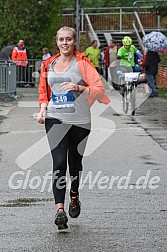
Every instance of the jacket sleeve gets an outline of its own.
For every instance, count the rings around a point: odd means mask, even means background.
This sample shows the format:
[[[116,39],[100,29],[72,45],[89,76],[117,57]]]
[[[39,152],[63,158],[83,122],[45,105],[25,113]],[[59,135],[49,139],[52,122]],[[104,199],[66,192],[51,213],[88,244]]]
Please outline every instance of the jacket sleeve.
[[[142,70],[144,71],[145,70],[146,60],[146,54],[144,54],[142,58]]]
[[[80,70],[84,80],[89,88],[90,90],[89,94],[87,97],[90,105],[92,105],[95,100],[97,100],[106,104],[107,104],[111,101],[110,100],[105,94],[105,90],[103,84],[99,75],[97,71],[91,62],[85,58],[84,60],[79,60],[78,62]]]
[[[51,92],[50,88],[47,84],[47,76],[48,72],[47,69],[44,64],[42,64],[40,76],[40,81],[38,90],[39,96],[38,102],[40,107],[42,103],[44,103],[48,104],[48,103],[50,99],[49,99]]]
[[[104,54],[104,62],[105,66],[109,67],[107,66],[109,66],[108,61],[108,55],[109,57],[108,53],[109,55],[109,50],[108,45]]]
[[[85,51],[85,57],[87,57],[88,58],[90,54],[89,50],[90,52],[90,47],[88,47]]]
[[[151,53],[147,52],[145,60],[145,70],[147,71],[149,69],[150,61],[150,54]]]
[[[18,53],[16,49],[17,48],[13,48],[12,52],[12,56],[11,57],[14,62],[17,58],[17,55]]]

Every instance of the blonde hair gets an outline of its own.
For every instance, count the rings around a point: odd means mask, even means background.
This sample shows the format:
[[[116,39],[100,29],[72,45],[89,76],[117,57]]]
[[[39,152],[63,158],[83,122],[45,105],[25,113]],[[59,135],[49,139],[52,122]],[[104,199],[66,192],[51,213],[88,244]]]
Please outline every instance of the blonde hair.
[[[71,35],[75,38],[73,39],[77,40],[77,36],[75,31],[76,30],[71,27],[65,26],[61,28],[57,31],[56,40],[57,42],[59,34],[59,33],[63,31],[67,31],[71,33]]]

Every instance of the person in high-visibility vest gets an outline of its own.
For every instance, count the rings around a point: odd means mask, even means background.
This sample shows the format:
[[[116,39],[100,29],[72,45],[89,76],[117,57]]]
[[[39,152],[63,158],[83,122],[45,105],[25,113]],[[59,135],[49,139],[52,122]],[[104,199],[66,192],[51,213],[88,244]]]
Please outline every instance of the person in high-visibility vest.
[[[100,51],[98,47],[98,43],[97,40],[93,40],[91,44],[91,47],[90,45],[87,49],[86,47],[85,54],[85,56],[90,59],[90,60],[95,67],[98,72],[99,72],[99,63],[100,55]]]
[[[27,73],[28,57],[28,53],[27,48],[25,48],[24,44],[24,40],[19,40],[18,44],[13,48],[12,55],[12,61],[16,63],[17,69],[17,81],[21,82],[25,82],[26,80]]]

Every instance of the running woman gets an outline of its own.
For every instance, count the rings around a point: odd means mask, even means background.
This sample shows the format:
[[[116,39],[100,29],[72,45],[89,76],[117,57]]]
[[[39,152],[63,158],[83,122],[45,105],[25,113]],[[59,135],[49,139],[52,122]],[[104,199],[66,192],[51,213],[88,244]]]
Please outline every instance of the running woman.
[[[64,209],[64,205],[66,190],[66,180],[67,162],[69,167],[69,172],[71,179],[71,184],[69,208],[69,216],[76,219],[79,215],[81,210],[81,204],[79,198],[79,179],[83,168],[82,164],[82,160],[88,137],[91,127],[91,123],[90,106],[97,100],[102,103],[108,104],[110,100],[105,94],[104,88],[96,69],[90,61],[83,54],[78,52],[75,47],[77,43],[75,29],[68,27],[62,27],[57,33],[56,40],[60,53],[54,55],[44,62],[41,69],[41,72],[39,88],[39,101],[40,111],[37,117],[38,122],[45,125],[46,132],[51,151],[53,162],[53,191],[55,202],[55,208],[56,212],[55,219],[55,223],[58,227],[58,229],[66,229],[67,227],[68,218]]]

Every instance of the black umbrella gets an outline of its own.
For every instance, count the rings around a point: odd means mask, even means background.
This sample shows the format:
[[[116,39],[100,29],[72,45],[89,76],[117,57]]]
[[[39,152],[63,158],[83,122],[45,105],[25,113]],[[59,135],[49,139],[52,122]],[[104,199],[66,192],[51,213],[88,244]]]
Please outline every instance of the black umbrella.
[[[0,54],[0,59],[3,60],[1,59],[5,60],[9,60],[11,57],[13,48],[17,45],[9,45],[1,49]]]

